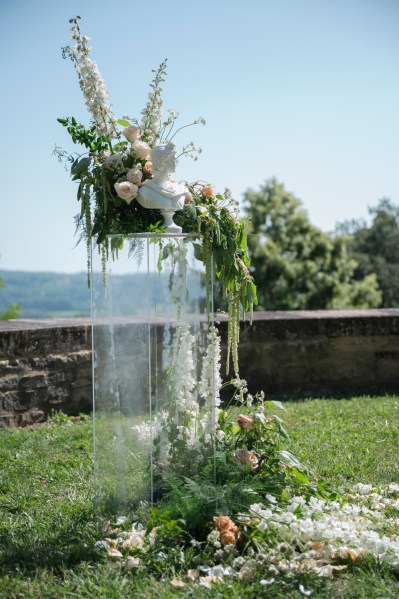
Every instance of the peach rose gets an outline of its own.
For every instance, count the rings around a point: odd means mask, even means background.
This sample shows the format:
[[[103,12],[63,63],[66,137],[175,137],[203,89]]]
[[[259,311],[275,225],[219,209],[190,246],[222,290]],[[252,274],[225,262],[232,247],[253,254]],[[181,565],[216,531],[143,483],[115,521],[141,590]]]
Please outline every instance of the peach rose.
[[[220,540],[223,545],[233,544],[234,545],[236,544],[238,537],[238,528],[231,519],[227,516],[221,516],[213,518],[215,524],[219,532]]]
[[[137,196],[138,188],[136,185],[128,181],[122,181],[124,182],[114,184],[114,187],[119,197],[124,200],[129,204]]]
[[[152,174],[152,162],[150,161],[148,161],[144,164],[143,169],[143,173],[147,174],[148,175]]]
[[[139,139],[141,134],[140,128],[137,126],[132,125],[125,128],[122,133],[126,138],[128,141],[133,142]]]
[[[218,517],[214,517],[213,519],[215,524],[219,531],[227,530],[230,529],[236,532],[237,528],[233,521],[227,516],[220,516]]]
[[[255,418],[252,416],[248,416],[240,414],[237,420],[237,422],[241,429],[249,429],[253,427],[255,423]]]
[[[202,188],[201,192],[203,196],[204,197],[209,199],[215,196],[215,189],[213,185],[209,184],[207,185],[206,185]]]
[[[243,448],[235,451],[234,454],[235,457],[241,465],[246,466],[251,466],[252,470],[256,471],[258,467],[258,460],[255,454],[247,449]]]

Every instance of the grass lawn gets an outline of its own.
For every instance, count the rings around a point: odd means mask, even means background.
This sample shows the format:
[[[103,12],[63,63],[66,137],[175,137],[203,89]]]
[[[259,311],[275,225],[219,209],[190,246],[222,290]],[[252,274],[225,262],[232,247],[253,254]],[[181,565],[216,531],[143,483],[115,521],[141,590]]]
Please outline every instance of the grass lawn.
[[[92,438],[91,421],[87,419],[71,419],[58,415],[47,424],[27,429],[0,431],[0,598],[75,598],[88,597],[108,598],[133,597],[163,598],[179,596],[199,597],[254,598],[260,597],[281,598],[302,597],[298,583],[280,581],[264,588],[254,583],[235,581],[213,586],[211,590],[198,587],[173,588],[168,580],[161,581],[125,570],[117,563],[107,562],[95,553],[93,544],[104,536],[93,516]],[[286,447],[306,464],[314,475],[327,481],[339,489],[350,491],[354,483],[386,484],[399,481],[399,396],[386,396],[285,402],[284,421],[292,440]],[[385,599],[399,597],[399,582],[392,570],[371,560],[366,560],[360,565],[351,567],[334,579],[313,578],[306,587],[313,590],[312,597],[377,598]]]

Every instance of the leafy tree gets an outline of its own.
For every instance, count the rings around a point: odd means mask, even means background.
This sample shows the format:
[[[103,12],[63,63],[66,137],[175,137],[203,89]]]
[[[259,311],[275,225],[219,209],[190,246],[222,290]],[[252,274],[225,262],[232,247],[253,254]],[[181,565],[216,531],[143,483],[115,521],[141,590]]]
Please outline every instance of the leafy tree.
[[[264,183],[257,192],[249,188],[244,195],[244,206],[247,214],[250,218],[250,226],[248,244],[255,281],[258,287],[259,309],[276,310],[354,308],[367,308],[380,306],[381,298],[375,274],[371,272],[362,278],[354,279],[354,273],[357,266],[356,261],[348,257],[348,241],[346,236],[329,234],[312,225],[299,200],[285,190],[283,185],[272,179]]]
[[[355,279],[361,279],[375,272],[382,295],[382,307],[399,307],[399,206],[395,205],[390,199],[382,198],[375,207],[369,208],[369,212],[373,219],[369,227],[364,220],[347,221],[337,226],[337,231],[348,236],[350,257],[357,261],[357,266],[355,270]]]

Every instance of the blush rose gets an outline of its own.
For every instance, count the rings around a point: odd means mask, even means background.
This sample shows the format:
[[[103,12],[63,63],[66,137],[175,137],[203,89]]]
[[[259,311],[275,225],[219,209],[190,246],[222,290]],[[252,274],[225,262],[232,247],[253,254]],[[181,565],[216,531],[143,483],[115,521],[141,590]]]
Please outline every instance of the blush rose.
[[[128,181],[122,181],[124,182],[114,184],[114,187],[118,196],[129,204],[132,200],[136,198],[138,190],[138,186]]]

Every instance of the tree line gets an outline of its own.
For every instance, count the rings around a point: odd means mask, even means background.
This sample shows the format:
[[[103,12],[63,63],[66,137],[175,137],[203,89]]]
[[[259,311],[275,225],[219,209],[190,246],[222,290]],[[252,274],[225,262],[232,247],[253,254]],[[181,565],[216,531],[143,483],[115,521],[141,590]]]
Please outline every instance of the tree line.
[[[259,190],[248,189],[244,195],[244,210],[249,219],[248,238],[253,274],[258,288],[259,310],[302,310],[356,308],[361,309],[387,307],[399,307],[399,208],[391,200],[383,198],[373,207],[369,208],[371,223],[367,224],[365,220],[353,220],[338,224],[334,233],[325,233],[311,223],[301,202],[280,183],[275,179],[270,179],[260,186]]]

